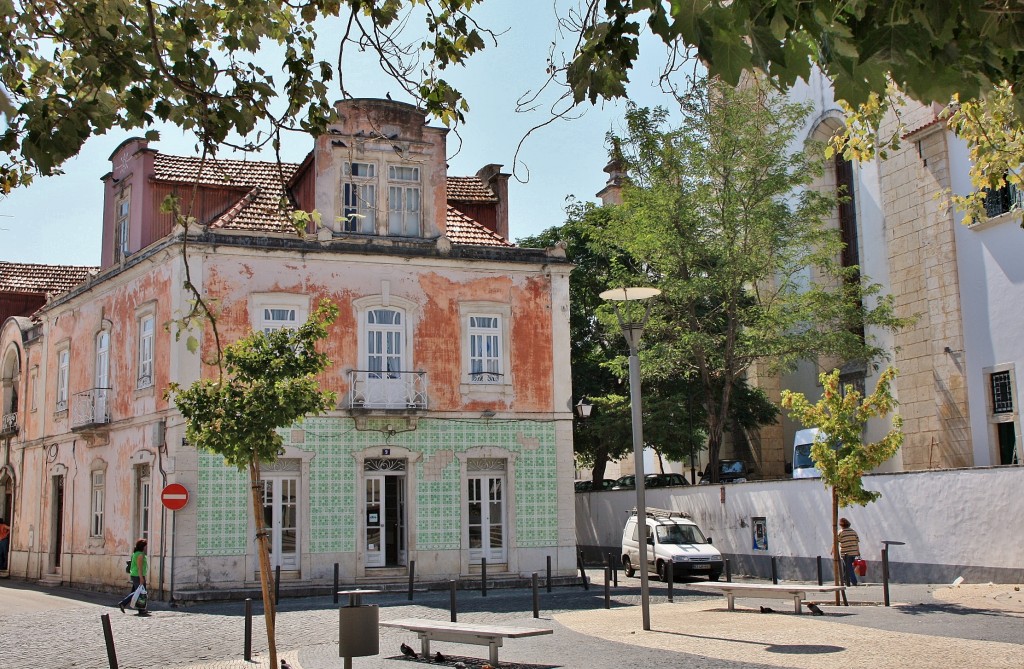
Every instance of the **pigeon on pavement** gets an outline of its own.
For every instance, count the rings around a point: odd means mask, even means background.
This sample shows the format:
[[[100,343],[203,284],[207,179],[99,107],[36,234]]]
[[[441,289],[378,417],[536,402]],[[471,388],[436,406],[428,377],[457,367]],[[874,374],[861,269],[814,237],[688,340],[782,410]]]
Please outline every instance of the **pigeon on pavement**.
[[[770,613],[774,613],[774,610],[771,608],[763,606],[760,606],[760,613],[765,614]]]
[[[434,661],[440,663],[444,663],[446,660],[445,656],[439,651],[437,651],[434,657]]]
[[[417,658],[418,654],[409,646],[403,642],[400,646],[400,649],[403,655],[413,658]]]
[[[293,669],[291,665],[283,658],[282,657],[280,661],[281,669]]]
[[[807,607],[812,613],[814,615],[820,616],[825,614],[819,606],[812,602],[808,602]]]

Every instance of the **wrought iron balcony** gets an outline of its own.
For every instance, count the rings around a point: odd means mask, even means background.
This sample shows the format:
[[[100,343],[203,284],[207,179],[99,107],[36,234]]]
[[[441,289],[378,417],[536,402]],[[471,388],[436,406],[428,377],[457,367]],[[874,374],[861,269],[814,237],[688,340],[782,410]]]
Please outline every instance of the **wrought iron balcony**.
[[[352,370],[348,372],[348,382],[349,386],[348,401],[349,408],[360,409],[404,410],[416,409],[427,409],[427,378],[425,372]]]
[[[0,420],[0,436],[16,435],[19,430],[18,417],[18,413],[7,413],[2,415],[2,420]]]
[[[94,388],[86,391],[77,393],[72,396],[71,407],[71,430],[89,429],[108,424],[110,420],[108,400],[112,394],[110,388]]]

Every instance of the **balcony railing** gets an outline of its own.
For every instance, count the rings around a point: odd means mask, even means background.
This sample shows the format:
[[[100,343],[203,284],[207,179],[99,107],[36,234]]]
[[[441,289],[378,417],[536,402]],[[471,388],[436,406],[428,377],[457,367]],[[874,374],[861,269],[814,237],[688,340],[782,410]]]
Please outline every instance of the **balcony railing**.
[[[71,409],[71,430],[89,428],[110,423],[108,400],[112,394],[110,388],[95,388],[86,391],[77,393],[72,396]]]
[[[19,429],[17,413],[8,413],[2,415],[2,419],[0,419],[0,436],[14,435],[18,433]]]
[[[348,407],[353,408],[396,410],[419,409],[427,409],[427,378],[425,372],[352,370],[348,372],[349,391],[348,396]]]

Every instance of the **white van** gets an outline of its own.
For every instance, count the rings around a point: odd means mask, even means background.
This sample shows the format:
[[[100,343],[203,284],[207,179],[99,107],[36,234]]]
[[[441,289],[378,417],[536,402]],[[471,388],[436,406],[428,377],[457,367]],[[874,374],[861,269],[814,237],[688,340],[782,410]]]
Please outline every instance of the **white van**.
[[[646,514],[646,528],[648,571],[654,571],[662,581],[667,581],[667,563],[673,563],[673,578],[699,576],[706,576],[713,581],[719,580],[724,569],[724,561],[720,552],[711,545],[711,539],[704,536],[700,529],[690,518],[688,514],[652,508],[648,508]],[[621,559],[626,576],[632,577],[640,565],[638,521],[635,508],[624,528],[622,539]]]
[[[815,467],[815,463],[811,455],[811,449],[816,440],[824,441],[827,437],[817,428],[797,430],[794,439],[792,466],[792,475],[793,479],[804,478],[820,478],[821,472]]]

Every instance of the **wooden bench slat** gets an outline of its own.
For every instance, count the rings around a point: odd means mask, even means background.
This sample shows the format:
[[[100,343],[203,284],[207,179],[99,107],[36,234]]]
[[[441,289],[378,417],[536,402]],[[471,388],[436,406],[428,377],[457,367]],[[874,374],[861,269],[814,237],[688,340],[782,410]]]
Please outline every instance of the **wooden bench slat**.
[[[492,664],[498,665],[498,648],[502,646],[502,638],[520,638],[554,633],[552,629],[544,628],[526,628],[511,626],[474,624],[412,618],[379,622],[381,626],[407,629],[416,633],[421,641],[421,650],[425,658],[430,656],[430,641],[434,640],[468,644],[489,646],[489,659]]]
[[[795,611],[798,615],[802,613],[802,601],[808,592],[824,593],[841,591],[845,590],[845,586],[807,584],[785,585],[748,583],[702,583],[690,585],[718,590],[724,594],[727,600],[727,608],[735,611],[735,600],[737,596],[753,598],[757,597],[778,598],[784,599],[793,597]]]

